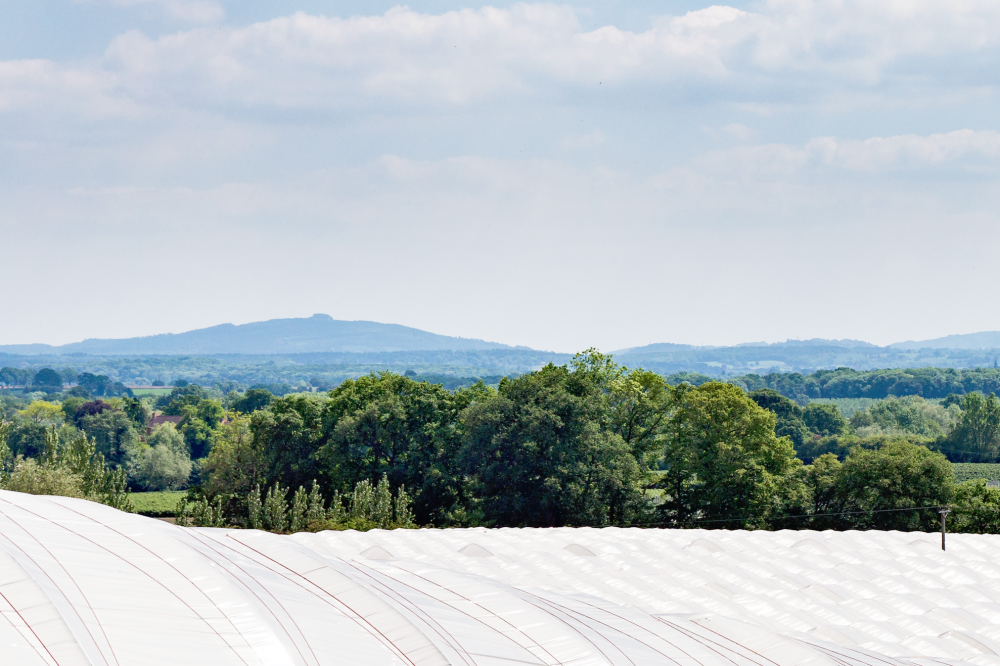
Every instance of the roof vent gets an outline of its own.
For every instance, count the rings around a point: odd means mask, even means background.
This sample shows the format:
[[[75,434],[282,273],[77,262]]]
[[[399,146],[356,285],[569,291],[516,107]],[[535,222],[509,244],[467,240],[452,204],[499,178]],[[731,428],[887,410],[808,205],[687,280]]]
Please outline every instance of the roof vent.
[[[723,552],[723,549],[713,542],[703,538],[693,541],[692,543],[685,547],[685,549],[699,548],[707,551],[711,553]]]
[[[590,557],[597,557],[594,553],[588,549],[580,545],[573,543],[575,544],[570,544],[564,547],[564,549],[575,555],[579,556]]]
[[[388,560],[393,559],[393,555],[381,547],[376,545],[369,548],[361,552],[360,555],[366,559],[375,560]]]
[[[459,550],[459,552],[468,557],[493,557],[492,553],[483,547],[473,543],[474,544],[469,544]]]

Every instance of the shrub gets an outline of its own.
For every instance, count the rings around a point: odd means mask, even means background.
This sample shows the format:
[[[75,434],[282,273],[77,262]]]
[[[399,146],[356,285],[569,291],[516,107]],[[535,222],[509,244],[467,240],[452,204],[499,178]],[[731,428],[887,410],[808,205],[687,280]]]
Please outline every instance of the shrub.
[[[35,459],[18,456],[14,464],[13,473],[3,486],[7,490],[37,495],[52,495],[81,498],[85,497],[82,488],[83,481],[80,475],[74,473],[63,467],[52,467],[38,463]]]
[[[186,487],[191,474],[192,464],[184,438],[170,422],[156,427],[149,436],[146,444],[130,452],[128,463],[129,476],[135,486],[147,491],[174,490]]]

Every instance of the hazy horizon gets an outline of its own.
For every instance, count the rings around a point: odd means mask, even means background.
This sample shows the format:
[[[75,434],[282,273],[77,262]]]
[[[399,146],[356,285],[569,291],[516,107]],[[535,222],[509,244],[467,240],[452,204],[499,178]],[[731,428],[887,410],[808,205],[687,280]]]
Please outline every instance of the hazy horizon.
[[[112,336],[105,338],[90,338],[75,340],[50,346],[57,348],[78,343],[99,340],[113,341],[142,339],[168,335],[177,335],[228,326],[242,326],[248,324],[259,324],[271,321],[287,321],[291,319],[315,319],[319,317],[333,319],[338,322],[349,321],[353,323],[372,323],[393,326],[402,326],[438,336],[478,340],[491,343],[499,343],[489,338],[465,338],[465,336],[455,336],[445,331],[428,331],[396,322],[373,322],[366,320],[338,320],[324,313],[314,313],[313,315],[283,319],[237,323],[231,322],[221,322],[205,327],[180,331],[165,331],[145,336]],[[785,343],[818,341],[841,342],[847,341],[872,344],[868,341],[853,338],[831,339],[826,338],[796,339],[789,338],[782,340],[768,340],[751,341],[747,340],[719,345],[702,345],[697,343],[663,340],[614,349],[601,349],[607,353],[621,353],[659,344],[698,347],[727,347],[781,344]],[[910,339],[894,341],[880,347],[911,342],[932,342],[948,338],[965,337],[995,333],[1000,337],[1000,331],[979,331],[967,334],[952,334],[935,339],[917,340]],[[3,351],[8,347],[40,345],[49,344],[30,341],[0,344],[0,353],[11,353]],[[538,351],[561,353],[575,353],[584,349],[545,349],[529,348]],[[498,344],[508,344],[511,348],[528,346],[506,343]],[[985,349],[995,347],[981,347]]]

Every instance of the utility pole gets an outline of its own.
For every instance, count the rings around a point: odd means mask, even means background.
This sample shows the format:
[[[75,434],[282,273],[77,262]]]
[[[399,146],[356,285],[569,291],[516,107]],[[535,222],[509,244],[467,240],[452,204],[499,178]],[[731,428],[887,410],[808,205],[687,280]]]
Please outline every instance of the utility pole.
[[[946,551],[946,516],[950,513],[950,509],[944,508],[938,510],[939,515],[940,513],[941,527],[941,545],[942,551]]]

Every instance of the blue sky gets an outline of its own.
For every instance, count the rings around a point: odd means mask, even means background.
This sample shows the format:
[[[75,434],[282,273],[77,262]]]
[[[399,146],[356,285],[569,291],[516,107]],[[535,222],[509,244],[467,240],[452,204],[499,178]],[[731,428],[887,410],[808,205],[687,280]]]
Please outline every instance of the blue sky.
[[[566,351],[595,346],[608,350],[656,342],[716,344],[817,337],[856,338],[881,343],[1000,328],[994,258],[1000,237],[997,216],[1000,4],[970,0],[890,2],[784,0],[711,6],[689,2],[502,3],[489,6],[432,1],[401,6],[376,2],[216,2],[212,0],[7,0],[0,9],[0,222],[8,287],[0,343],[67,342],[88,337],[120,337],[323,312],[335,317],[400,323],[442,333]]]

